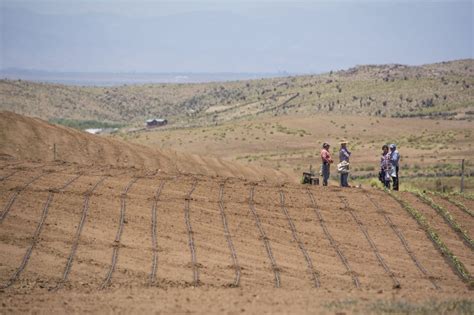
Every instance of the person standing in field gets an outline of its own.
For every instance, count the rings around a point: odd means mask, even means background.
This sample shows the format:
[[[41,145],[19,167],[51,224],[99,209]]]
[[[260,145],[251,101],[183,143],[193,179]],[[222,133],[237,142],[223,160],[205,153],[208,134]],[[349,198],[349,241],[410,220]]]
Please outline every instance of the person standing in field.
[[[393,181],[393,190],[399,191],[399,167],[400,155],[397,149],[395,144],[390,144],[390,149],[391,153],[390,154],[390,158],[392,169],[392,174],[391,174]]]
[[[324,143],[323,145],[323,149],[321,151],[322,166],[323,186],[327,186],[330,173],[330,166],[333,162],[333,161],[329,152],[330,145],[328,143]]]
[[[391,156],[388,145],[386,145],[386,144],[382,146],[382,153],[380,161],[381,172],[380,175],[380,179],[384,185],[387,189],[390,189],[391,175],[392,171]]]
[[[349,143],[345,140],[340,141],[340,146],[339,157],[340,162],[338,165],[338,170],[340,173],[340,186],[343,187],[349,187],[348,181],[349,173],[349,161],[351,153],[347,148],[347,143]]]

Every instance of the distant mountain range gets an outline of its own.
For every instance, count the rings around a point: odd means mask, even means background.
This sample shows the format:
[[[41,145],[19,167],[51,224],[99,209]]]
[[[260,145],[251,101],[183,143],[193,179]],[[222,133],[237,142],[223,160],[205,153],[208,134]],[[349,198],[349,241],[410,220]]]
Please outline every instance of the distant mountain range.
[[[39,82],[56,83],[70,85],[93,86],[113,86],[127,84],[166,83],[195,83],[218,82],[280,77],[290,75],[286,72],[270,73],[195,73],[189,72],[167,73],[150,73],[128,72],[115,73],[87,72],[59,72],[16,68],[0,69],[0,78],[14,80],[23,80]]]

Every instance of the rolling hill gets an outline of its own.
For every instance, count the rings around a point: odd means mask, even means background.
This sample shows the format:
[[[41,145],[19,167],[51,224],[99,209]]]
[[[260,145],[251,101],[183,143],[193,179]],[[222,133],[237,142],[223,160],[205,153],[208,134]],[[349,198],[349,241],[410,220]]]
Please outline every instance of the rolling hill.
[[[9,112],[0,112],[0,141],[2,145],[0,149],[0,156],[8,160],[31,160],[44,162],[57,160],[69,163],[75,163],[103,167],[129,167],[151,172],[164,172],[170,174],[183,174],[187,173],[211,176],[244,177],[256,180],[290,180],[285,173],[268,168],[258,168],[250,166],[244,166],[238,163],[225,161],[218,158],[200,156],[191,154],[181,153],[168,149],[162,150],[93,135],[70,128],[52,125],[37,118],[32,118]]]
[[[187,84],[154,84],[108,87],[81,87],[7,80],[0,80],[0,109],[26,114],[46,119],[64,118],[78,120],[92,120],[141,125],[150,117],[165,117],[176,127],[202,126],[213,125],[228,121],[243,120],[256,117],[295,115],[345,114],[382,117],[441,117],[453,119],[473,119],[474,60],[468,59],[421,66],[387,65],[368,65],[324,74],[219,83]]]

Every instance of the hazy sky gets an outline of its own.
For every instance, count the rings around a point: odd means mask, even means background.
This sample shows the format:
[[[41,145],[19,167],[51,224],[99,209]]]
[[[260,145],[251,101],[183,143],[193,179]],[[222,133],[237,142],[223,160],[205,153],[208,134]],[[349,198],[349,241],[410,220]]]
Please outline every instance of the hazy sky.
[[[408,64],[421,64],[473,57],[473,1],[274,1],[264,0],[242,1],[147,1],[85,0],[43,1],[1,0],[0,31],[0,68],[20,68],[57,71],[117,72],[121,71],[154,72],[266,72],[287,71],[293,73],[319,72],[350,67],[359,64],[399,63]]]

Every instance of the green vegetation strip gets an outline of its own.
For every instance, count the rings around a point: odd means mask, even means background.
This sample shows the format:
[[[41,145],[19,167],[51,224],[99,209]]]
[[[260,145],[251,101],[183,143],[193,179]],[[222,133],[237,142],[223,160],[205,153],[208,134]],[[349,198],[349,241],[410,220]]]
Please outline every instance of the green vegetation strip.
[[[405,201],[401,198],[396,193],[386,190],[387,193],[393,198],[415,219],[422,229],[426,232],[428,236],[439,250],[448,260],[456,271],[462,280],[468,283],[469,288],[474,289],[474,281],[472,277],[469,272],[464,265],[449,249],[434,229],[430,225],[426,219],[419,211],[412,207]]]
[[[430,206],[447,221],[454,231],[461,235],[471,248],[474,248],[474,243],[468,234],[458,223],[450,213],[445,209],[441,206],[437,204],[430,198],[423,193],[419,191],[412,192],[421,200],[426,204]]]
[[[432,192],[432,194],[433,194],[448,201],[449,202],[455,205],[463,211],[465,212],[472,217],[474,217],[474,212],[465,206],[464,204],[453,198],[449,197],[449,195],[442,194],[437,192]]]
[[[113,123],[101,121],[91,120],[78,120],[58,118],[54,118],[49,120],[50,123],[54,124],[61,125],[72,128],[83,130],[91,128],[121,128],[125,126],[124,124],[117,123]]]

